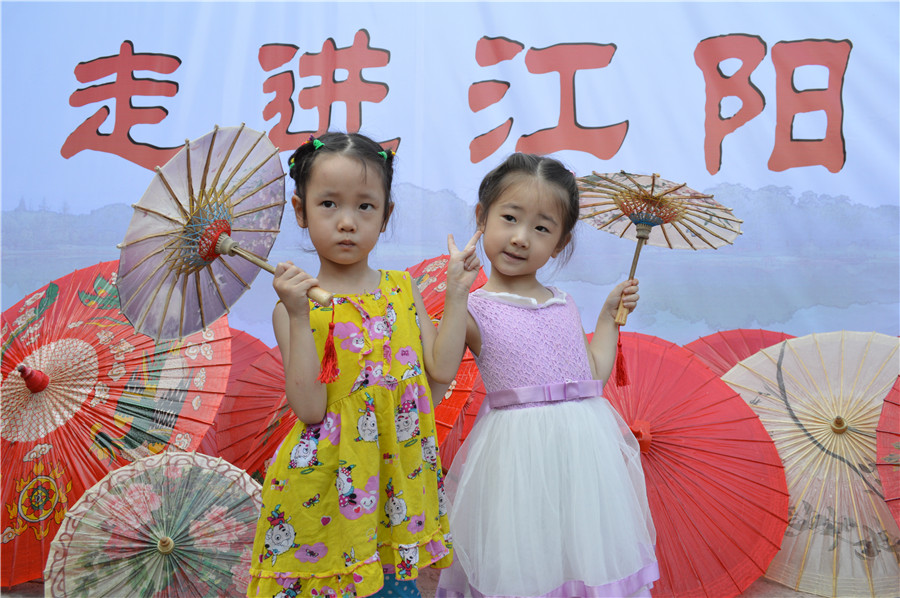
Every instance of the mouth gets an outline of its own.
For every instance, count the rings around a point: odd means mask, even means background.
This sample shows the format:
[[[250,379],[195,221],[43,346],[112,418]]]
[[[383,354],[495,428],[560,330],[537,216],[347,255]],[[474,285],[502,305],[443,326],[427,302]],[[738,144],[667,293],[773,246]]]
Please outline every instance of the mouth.
[[[355,246],[355,242],[348,240],[343,240],[338,243],[338,246],[347,248],[351,248]]]
[[[524,261],[527,259],[526,258],[518,255],[507,252],[503,252],[503,255],[508,259],[512,261]]]

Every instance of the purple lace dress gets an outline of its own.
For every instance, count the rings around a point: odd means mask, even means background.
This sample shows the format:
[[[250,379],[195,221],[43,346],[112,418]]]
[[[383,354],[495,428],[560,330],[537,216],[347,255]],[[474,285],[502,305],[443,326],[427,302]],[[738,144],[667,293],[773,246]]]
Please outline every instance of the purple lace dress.
[[[654,551],[655,533],[648,506],[638,447],[626,424],[602,396],[602,382],[593,380],[579,313],[571,297],[553,288],[554,297],[544,304],[514,295],[476,291],[469,297],[469,310],[481,330],[482,346],[477,362],[488,393],[476,424],[457,456],[445,482],[451,500],[450,525],[456,557],[453,567],[442,572],[437,596],[610,596],[649,595],[648,587],[659,575]]]

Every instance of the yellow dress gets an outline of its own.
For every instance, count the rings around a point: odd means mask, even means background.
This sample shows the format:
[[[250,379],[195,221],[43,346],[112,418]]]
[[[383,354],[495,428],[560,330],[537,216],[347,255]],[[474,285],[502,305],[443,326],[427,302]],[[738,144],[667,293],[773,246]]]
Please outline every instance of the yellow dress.
[[[379,288],[371,294],[336,296],[332,308],[310,302],[310,318],[320,358],[333,315],[334,339],[340,373],[337,380],[327,386],[327,412],[321,424],[309,425],[298,422],[280,446],[262,487],[263,505],[254,542],[248,596],[368,596],[381,589],[385,574],[404,580],[417,579],[420,566],[448,567],[453,557],[430,392],[422,364],[422,342],[409,273],[382,270]]]

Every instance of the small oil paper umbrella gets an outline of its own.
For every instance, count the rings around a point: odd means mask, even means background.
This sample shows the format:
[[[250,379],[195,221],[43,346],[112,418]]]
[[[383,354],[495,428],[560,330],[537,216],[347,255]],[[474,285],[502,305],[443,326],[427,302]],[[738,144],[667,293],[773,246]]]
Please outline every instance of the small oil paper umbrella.
[[[284,173],[278,150],[264,134],[242,126],[219,128],[185,145],[170,161],[160,168],[140,201],[134,205],[135,212],[122,243],[118,286],[123,312],[137,330],[157,340],[181,338],[203,328],[226,312],[248,288],[261,267],[274,273],[274,268],[265,261],[278,233],[284,205]],[[330,296],[325,292],[316,298],[321,303],[330,303]]]
[[[222,459],[195,453],[172,451],[144,458],[110,473],[86,492],[68,512],[60,529],[53,541],[45,570],[45,596],[131,596],[210,597],[244,595],[248,586],[252,544],[261,507],[261,488],[249,475]]]
[[[740,233],[741,220],[732,216],[731,210],[715,201],[712,195],[703,194],[686,186],[661,178],[657,174],[647,175],[632,174],[623,171],[609,174],[594,173],[577,179],[580,195],[580,218],[598,229],[637,241],[629,279],[634,277],[640,253],[644,244],[675,249],[714,249],[733,242]],[[621,326],[626,323],[628,311],[620,303],[615,322]]]

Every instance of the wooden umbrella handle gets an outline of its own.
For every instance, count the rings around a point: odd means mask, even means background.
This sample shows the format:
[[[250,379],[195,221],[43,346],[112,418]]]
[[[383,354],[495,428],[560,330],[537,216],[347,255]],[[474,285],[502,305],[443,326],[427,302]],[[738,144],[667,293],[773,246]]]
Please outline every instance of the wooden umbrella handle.
[[[232,239],[227,234],[221,234],[216,245],[216,252],[222,255],[238,256],[243,258],[263,269],[273,274],[275,273],[275,267],[251,253],[243,249]],[[333,298],[333,294],[317,286],[309,288],[308,296],[321,305],[331,305]]]
[[[637,242],[629,275],[628,281],[634,278],[639,257],[642,247],[649,237],[651,226],[646,224],[637,224]],[[615,319],[615,323],[621,327],[626,324],[629,311],[624,306],[623,301],[623,297],[620,298]]]

